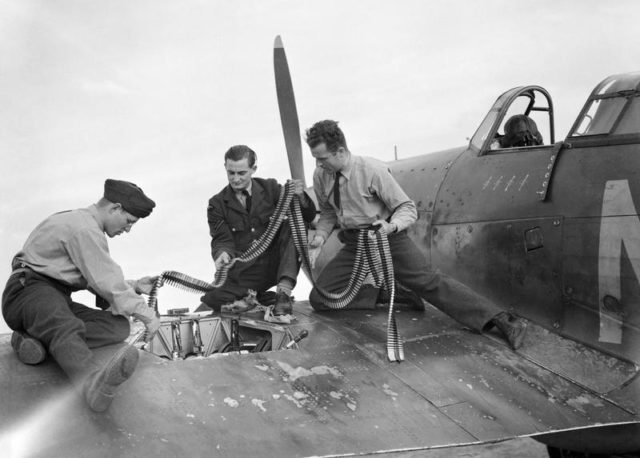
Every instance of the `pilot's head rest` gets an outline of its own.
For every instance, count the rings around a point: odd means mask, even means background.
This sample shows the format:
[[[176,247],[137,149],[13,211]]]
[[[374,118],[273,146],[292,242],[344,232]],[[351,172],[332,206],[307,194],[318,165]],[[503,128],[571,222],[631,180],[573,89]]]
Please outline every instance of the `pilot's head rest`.
[[[500,146],[504,148],[543,145],[542,135],[538,131],[536,123],[530,118],[522,113],[518,115],[515,115],[508,119],[504,126],[505,135],[500,138]]]

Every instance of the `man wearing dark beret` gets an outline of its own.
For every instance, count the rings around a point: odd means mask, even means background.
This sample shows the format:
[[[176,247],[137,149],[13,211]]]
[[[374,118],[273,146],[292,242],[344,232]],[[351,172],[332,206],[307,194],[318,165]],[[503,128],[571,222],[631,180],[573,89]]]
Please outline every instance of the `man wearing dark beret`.
[[[141,294],[149,294],[155,279],[149,276],[136,281],[125,280],[121,268],[110,256],[107,239],[129,231],[138,220],[149,215],[156,205],[139,187],[130,182],[108,179],[104,186],[104,197],[89,207],[57,213],[47,218],[35,228],[13,260],[11,273],[2,297],[2,311],[5,321],[14,331],[11,342],[20,360],[27,364],[39,364],[49,352],[79,390],[92,410],[103,411],[108,408],[118,386],[133,374],[138,360],[138,349],[129,345],[122,346],[105,366],[100,366],[95,360],[91,349],[124,341],[130,335],[129,316],[144,322],[147,330],[147,339],[151,339],[160,326],[160,321],[153,309],[149,308]],[[72,300],[71,292],[88,289],[101,299],[103,311],[87,307]]]

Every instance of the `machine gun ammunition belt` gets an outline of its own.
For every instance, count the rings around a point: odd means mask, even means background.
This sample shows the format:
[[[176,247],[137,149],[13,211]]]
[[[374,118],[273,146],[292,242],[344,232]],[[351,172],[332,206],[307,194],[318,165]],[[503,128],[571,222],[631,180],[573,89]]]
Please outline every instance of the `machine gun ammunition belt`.
[[[158,278],[150,294],[148,304],[157,311],[157,291],[163,284],[167,283],[190,292],[203,293],[222,286],[226,280],[230,269],[237,262],[250,262],[264,253],[272,242],[285,219],[289,221],[295,247],[302,260],[302,267],[327,306],[333,309],[341,309],[351,303],[360,290],[368,275],[372,276],[374,286],[387,289],[390,294],[390,302],[387,325],[387,354],[390,361],[402,361],[404,357],[402,342],[399,338],[394,314],[395,284],[392,260],[387,235],[384,229],[373,230],[361,229],[358,234],[354,266],[348,283],[344,290],[336,293],[327,291],[317,286],[313,277],[308,248],[307,232],[301,210],[299,198],[294,194],[292,186],[288,182],[282,189],[281,194],[270,222],[265,232],[242,254],[217,270],[212,284],[175,271],[165,271]]]

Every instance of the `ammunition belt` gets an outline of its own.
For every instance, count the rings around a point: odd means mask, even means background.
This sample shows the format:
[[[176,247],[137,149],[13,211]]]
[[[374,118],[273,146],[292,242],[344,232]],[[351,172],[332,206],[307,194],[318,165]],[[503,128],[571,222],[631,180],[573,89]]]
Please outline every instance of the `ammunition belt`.
[[[381,228],[377,230],[362,229],[358,232],[354,267],[345,289],[337,293],[329,292],[317,286],[313,277],[308,248],[307,232],[301,210],[299,198],[294,194],[292,185],[288,183],[283,187],[275,210],[266,231],[246,251],[217,270],[212,284],[175,271],[165,271],[158,277],[149,296],[148,305],[157,311],[157,294],[160,287],[167,284],[195,293],[205,293],[224,284],[233,265],[238,262],[244,263],[253,261],[268,249],[285,219],[289,221],[295,247],[302,260],[302,267],[326,305],[333,309],[342,309],[352,302],[360,290],[367,276],[371,275],[375,287],[384,288],[390,293],[390,303],[387,324],[387,355],[390,361],[402,361],[404,357],[403,346],[398,334],[394,311],[395,283],[392,259],[386,232]]]

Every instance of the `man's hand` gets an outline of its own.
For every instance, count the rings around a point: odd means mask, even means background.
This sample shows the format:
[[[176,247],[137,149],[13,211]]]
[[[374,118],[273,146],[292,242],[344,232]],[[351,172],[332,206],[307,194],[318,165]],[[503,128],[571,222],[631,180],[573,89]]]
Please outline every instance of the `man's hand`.
[[[221,252],[221,253],[218,257],[214,262],[216,269],[216,270],[220,270],[223,266],[231,261],[231,256],[229,253],[225,252]]]
[[[322,247],[325,242],[324,236],[319,235],[315,235],[309,244],[309,256],[311,265],[311,269],[315,267],[315,263],[321,251]]]
[[[145,338],[145,342],[150,342],[158,331],[161,325],[160,318],[154,314],[152,318],[147,322],[145,322],[146,331]]]
[[[161,326],[161,322],[159,317],[156,313],[154,309],[149,307],[140,307],[138,312],[134,313],[133,317],[140,321],[144,324],[146,329],[145,336],[145,342],[150,342],[153,338]]]
[[[134,289],[137,294],[144,294],[149,295],[154,285],[158,278],[158,276],[145,276],[135,281]]]
[[[392,234],[396,232],[397,228],[396,224],[387,222],[387,221],[381,219],[372,223],[373,226],[378,226],[385,230],[386,234]]]
[[[294,193],[300,196],[304,194],[305,189],[304,182],[300,179],[291,179],[287,182],[293,184]]]

